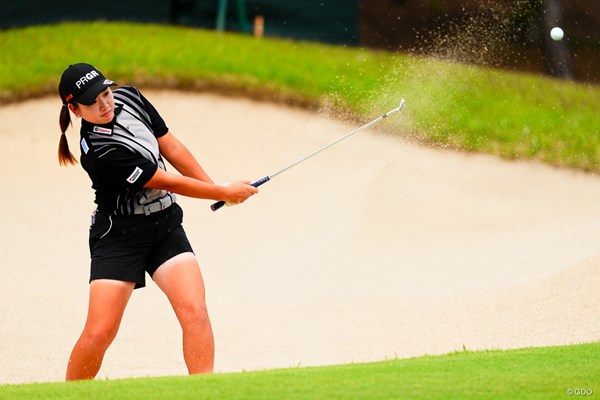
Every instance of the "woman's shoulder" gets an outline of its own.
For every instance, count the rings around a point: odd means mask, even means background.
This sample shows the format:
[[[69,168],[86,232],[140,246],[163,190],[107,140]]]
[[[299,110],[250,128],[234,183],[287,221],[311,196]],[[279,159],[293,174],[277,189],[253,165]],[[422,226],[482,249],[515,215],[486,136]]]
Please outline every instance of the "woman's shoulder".
[[[141,109],[145,108],[143,97],[140,91],[134,86],[121,86],[113,90],[113,95],[116,101],[120,103]]]
[[[113,90],[113,95],[120,96],[124,96],[122,95],[129,96],[134,96],[138,98],[140,98],[141,93],[137,87],[129,85],[123,85],[125,86],[120,86],[117,88]]]

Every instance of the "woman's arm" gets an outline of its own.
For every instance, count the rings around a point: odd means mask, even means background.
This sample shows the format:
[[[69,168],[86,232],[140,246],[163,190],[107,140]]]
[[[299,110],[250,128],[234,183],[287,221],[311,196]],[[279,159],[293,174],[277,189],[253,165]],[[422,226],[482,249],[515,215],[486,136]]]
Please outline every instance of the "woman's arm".
[[[164,135],[158,138],[158,141],[160,152],[169,163],[179,172],[184,176],[192,178],[209,183],[214,183],[212,180],[199,164],[191,152],[169,131]]]
[[[258,189],[250,185],[250,181],[241,181],[235,182],[227,186],[222,186],[189,177],[172,174],[158,168],[153,176],[143,187],[165,190],[189,197],[217,200],[222,200],[232,204],[237,204],[241,203],[254,194],[258,193]]]

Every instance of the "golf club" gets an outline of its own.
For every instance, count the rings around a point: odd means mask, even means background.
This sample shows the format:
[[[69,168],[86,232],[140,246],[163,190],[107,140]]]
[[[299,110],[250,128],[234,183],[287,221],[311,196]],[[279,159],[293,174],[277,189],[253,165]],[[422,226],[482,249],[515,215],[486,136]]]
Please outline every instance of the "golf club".
[[[253,186],[257,187],[267,182],[275,177],[326,149],[336,144],[358,132],[376,123],[385,118],[403,110],[406,104],[404,99],[402,99],[398,107],[387,112],[379,117],[352,131],[330,143],[307,155],[291,164],[272,174],[264,177],[250,184]],[[212,211],[216,211],[225,205],[226,201],[219,201],[212,204],[211,207]]]

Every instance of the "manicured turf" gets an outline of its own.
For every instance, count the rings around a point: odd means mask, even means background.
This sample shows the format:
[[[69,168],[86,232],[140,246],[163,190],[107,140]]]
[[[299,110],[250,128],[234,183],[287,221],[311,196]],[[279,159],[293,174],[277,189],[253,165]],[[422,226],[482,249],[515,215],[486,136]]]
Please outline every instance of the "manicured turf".
[[[0,386],[0,400],[22,399],[85,399],[89,400],[132,399],[148,400],[169,399],[274,399],[515,399],[563,399],[571,397],[592,397],[600,393],[600,343],[581,345],[513,350],[509,351],[463,352],[440,356],[432,356],[375,363],[312,368],[300,368],[204,376],[155,378]],[[575,395],[584,391],[587,396]]]

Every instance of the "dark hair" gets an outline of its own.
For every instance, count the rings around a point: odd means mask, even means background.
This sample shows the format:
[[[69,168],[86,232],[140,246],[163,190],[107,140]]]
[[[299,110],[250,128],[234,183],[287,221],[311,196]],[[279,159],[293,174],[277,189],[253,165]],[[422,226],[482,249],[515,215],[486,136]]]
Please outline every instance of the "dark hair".
[[[60,128],[62,133],[60,138],[58,152],[58,156],[59,164],[63,166],[68,165],[73,165],[77,163],[75,156],[70,151],[66,135],[66,131],[71,123],[71,119],[69,110],[68,105],[64,104],[62,105],[59,120]]]

